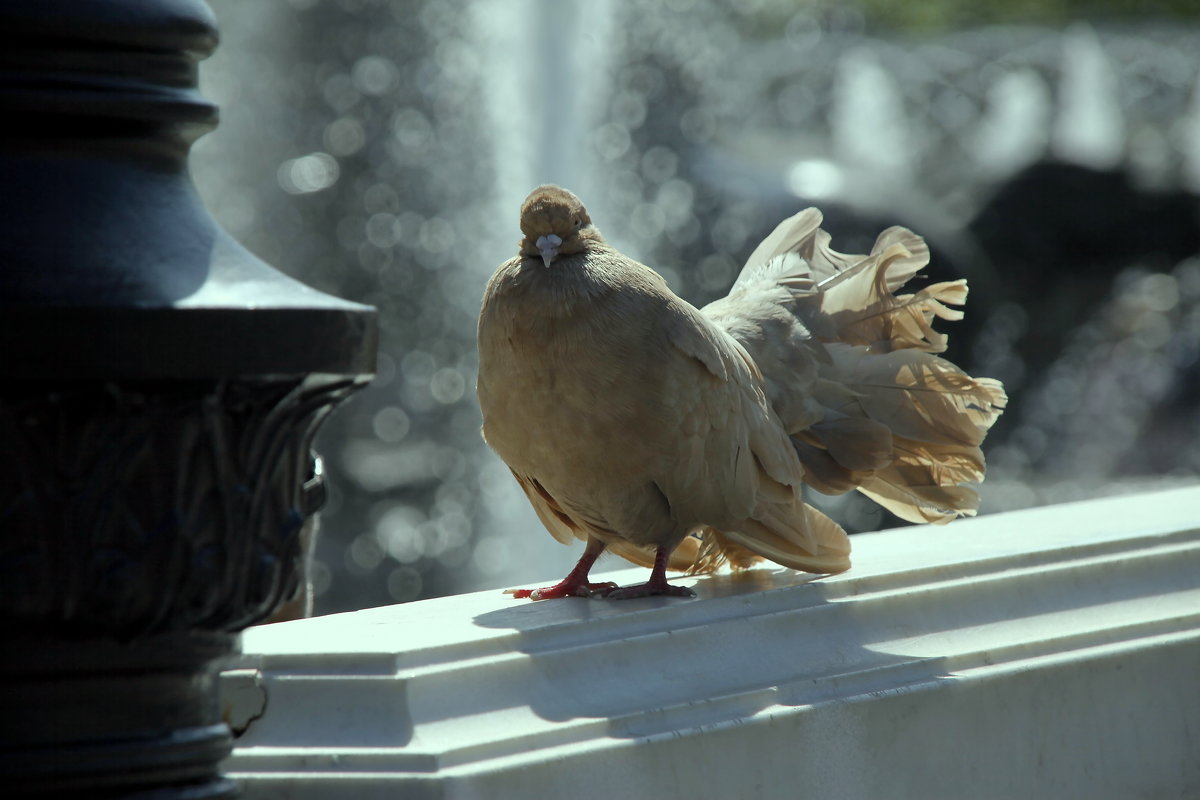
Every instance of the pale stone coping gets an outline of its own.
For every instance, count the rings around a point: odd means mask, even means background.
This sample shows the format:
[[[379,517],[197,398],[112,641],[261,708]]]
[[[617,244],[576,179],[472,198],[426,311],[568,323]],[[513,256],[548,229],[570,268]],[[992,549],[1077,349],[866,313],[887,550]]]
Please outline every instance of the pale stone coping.
[[[253,628],[244,633],[244,654],[224,680],[228,718],[247,727],[225,768],[245,785],[246,797],[339,797],[352,785],[356,797],[516,797],[524,793],[570,792],[574,796],[798,797],[800,788],[829,797],[1088,797],[1181,796],[1200,787],[1200,487],[1005,513],[941,526],[918,526],[853,537],[855,565],[849,573],[820,579],[777,568],[688,579],[699,599],[516,601],[496,590]],[[630,569],[608,576],[624,583],[644,580],[647,570]]]

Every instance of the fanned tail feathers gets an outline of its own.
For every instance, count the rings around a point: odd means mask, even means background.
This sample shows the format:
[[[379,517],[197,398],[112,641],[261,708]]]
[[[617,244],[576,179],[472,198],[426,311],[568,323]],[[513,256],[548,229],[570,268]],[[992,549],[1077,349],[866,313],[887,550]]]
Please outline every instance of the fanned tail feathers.
[[[967,295],[966,280],[939,282],[906,294],[895,293],[929,262],[929,250],[922,238],[900,226],[884,230],[868,255],[846,255],[833,250],[817,209],[806,209],[778,226],[752,254],[728,297],[706,308],[760,363],[773,395],[804,395],[806,415],[780,413],[805,472],[804,481],[821,492],[835,494],[856,489],[907,521],[940,523],[977,511],[979,498],[972,486],[984,478],[985,465],[980,443],[1005,406],[1006,396],[999,381],[974,378],[938,355],[946,349],[947,337],[933,329],[934,320],[959,321]],[[706,536],[696,564],[725,560],[737,567],[747,549],[777,561],[774,534],[747,531]],[[783,311],[814,353],[815,370],[793,368],[745,331],[761,331],[769,318],[777,328]]]

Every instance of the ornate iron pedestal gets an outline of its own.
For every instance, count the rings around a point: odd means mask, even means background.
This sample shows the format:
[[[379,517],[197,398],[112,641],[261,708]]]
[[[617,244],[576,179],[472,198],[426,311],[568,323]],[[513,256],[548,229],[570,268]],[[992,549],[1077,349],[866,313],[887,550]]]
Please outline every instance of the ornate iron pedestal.
[[[18,794],[102,797],[208,798],[233,796],[235,787],[217,773],[231,740],[217,708],[213,671],[237,644],[237,630],[264,619],[302,588],[301,530],[323,493],[310,442],[325,414],[367,379],[374,368],[374,310],[317,293],[258,262],[215,225],[197,198],[186,170],[191,141],[214,125],[217,111],[196,93],[196,65],[216,44],[214,19],[200,0],[62,0],[54,3],[0,2],[0,313],[0,769],[0,785]]]

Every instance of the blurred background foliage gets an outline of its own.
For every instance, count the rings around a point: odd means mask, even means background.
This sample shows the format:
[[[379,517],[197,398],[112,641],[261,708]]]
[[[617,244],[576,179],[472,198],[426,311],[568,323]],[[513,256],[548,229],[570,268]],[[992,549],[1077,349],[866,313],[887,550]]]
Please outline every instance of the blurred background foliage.
[[[897,0],[862,0],[856,3],[875,30],[910,31],[925,34],[934,34],[962,27],[1019,23],[1027,24],[1060,25],[1076,20],[1115,22],[1125,21],[1139,23],[1150,19],[1165,21],[1173,19],[1195,20],[1200,14],[1193,0],[1009,0],[1003,3],[992,0],[931,0],[919,3],[902,2]],[[776,7],[790,6],[795,7],[796,3],[783,3]]]
[[[675,290],[699,306],[725,292],[750,249],[781,219],[812,203],[821,207],[838,250],[864,253],[882,228],[903,223],[932,244],[931,281],[966,276],[973,287],[965,321],[948,325],[952,357],[975,374],[1004,379],[1014,401],[989,440],[983,513],[1195,479],[1200,469],[1200,60],[1200,7],[1191,1],[838,2],[675,0],[214,0],[224,43],[202,69],[202,89],[222,110],[222,126],[197,144],[192,164],[199,190],[221,223],[264,260],[322,290],[379,307],[382,336],[378,377],[326,425],[319,439],[331,487],[313,569],[318,614],[558,577],[579,554],[545,535],[505,468],[481,443],[474,391],[476,315],[487,275],[516,250],[519,202],[539,182],[559,182],[583,196],[598,225],[619,248],[661,270]],[[854,496],[816,499],[853,531],[896,524],[872,504]]]

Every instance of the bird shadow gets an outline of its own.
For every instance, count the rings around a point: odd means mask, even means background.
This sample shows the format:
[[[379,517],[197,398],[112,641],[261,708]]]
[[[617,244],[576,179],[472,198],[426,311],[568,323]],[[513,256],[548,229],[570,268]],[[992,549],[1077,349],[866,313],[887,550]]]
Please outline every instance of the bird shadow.
[[[903,665],[905,680],[936,680],[947,675],[942,659],[914,660],[870,649],[868,642],[879,633],[875,624],[861,619],[850,604],[836,601],[854,593],[853,582],[779,569],[758,569],[700,577],[692,582],[697,598],[654,597],[615,601],[598,598],[574,598],[517,604],[473,617],[477,626],[514,630],[509,648],[528,657],[519,664],[509,700],[524,703],[539,717],[551,721],[593,719],[603,726],[603,734],[612,738],[637,738],[685,728],[746,720],[772,706],[797,706],[832,700],[839,695],[839,677],[848,671]]]
[[[656,596],[624,600],[608,600],[602,597],[582,598],[565,598],[552,601],[529,601],[515,600],[512,606],[474,616],[473,622],[481,627],[496,629],[509,628],[524,632],[540,629],[548,623],[567,624],[641,614],[653,609],[663,609],[710,599],[729,597],[807,584],[820,580],[825,576],[798,573],[785,569],[752,569],[704,576],[696,579],[692,588],[698,593],[696,599]]]

